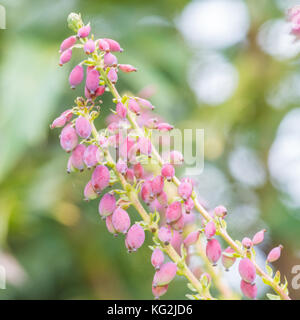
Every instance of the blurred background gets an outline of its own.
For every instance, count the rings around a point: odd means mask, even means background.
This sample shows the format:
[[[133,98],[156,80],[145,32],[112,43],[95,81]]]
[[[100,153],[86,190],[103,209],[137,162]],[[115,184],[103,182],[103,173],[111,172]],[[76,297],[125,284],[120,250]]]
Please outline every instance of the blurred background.
[[[77,58],[62,68],[58,67],[60,41],[72,34],[67,27],[66,18],[70,12],[81,12],[85,22],[91,21],[93,33],[100,37],[116,38],[125,50],[119,57],[120,63],[129,63],[139,68],[140,72],[120,77],[118,84],[120,91],[129,89],[136,94],[145,88],[154,92],[151,99],[159,114],[178,128],[203,128],[205,132],[205,169],[198,179],[198,191],[210,208],[222,203],[229,208],[228,222],[230,234],[237,239],[248,236],[263,228],[268,229],[265,242],[259,249],[259,259],[263,260],[266,254],[275,245],[282,244],[284,248],[281,259],[275,265],[290,281],[291,298],[300,299],[300,290],[293,290],[291,268],[300,263],[300,69],[299,61],[300,45],[289,34],[289,27],[285,20],[286,9],[298,2],[286,0],[197,0],[193,1],[177,0],[142,1],[134,0],[81,0],[6,0],[0,3],[6,8],[6,30],[0,30],[0,262],[6,269],[7,277],[6,290],[0,290],[0,299],[152,299],[151,284],[154,271],[150,263],[151,252],[146,244],[135,254],[128,254],[121,239],[115,239],[108,232],[98,213],[98,201],[84,202],[82,190],[89,178],[89,172],[67,175],[66,170],[67,155],[59,147],[59,130],[50,131],[49,126],[53,119],[70,106],[77,95],[82,95],[82,87],[74,91],[69,89],[67,77]],[[181,299],[187,291],[185,280],[179,277],[170,286],[166,299]],[[231,272],[226,276],[233,287],[239,290],[239,276]],[[266,287],[260,286],[260,294],[263,299]],[[106,94],[104,101],[110,108],[111,102]],[[106,125],[103,119],[99,127]]]

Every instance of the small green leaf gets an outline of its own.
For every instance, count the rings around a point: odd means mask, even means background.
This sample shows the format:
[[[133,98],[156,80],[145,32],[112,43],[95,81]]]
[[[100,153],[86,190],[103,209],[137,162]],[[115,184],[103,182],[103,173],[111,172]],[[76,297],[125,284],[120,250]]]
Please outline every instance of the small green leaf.
[[[280,278],[280,271],[278,270],[275,274],[274,278],[274,282],[277,284],[279,284],[281,279]]]
[[[197,291],[192,284],[188,282],[187,285],[188,289],[194,292],[198,292]]]
[[[273,271],[271,267],[266,263],[266,267],[265,265],[267,273],[270,277],[273,277]]]
[[[272,300],[281,300],[280,296],[268,293],[266,294],[269,299]]]

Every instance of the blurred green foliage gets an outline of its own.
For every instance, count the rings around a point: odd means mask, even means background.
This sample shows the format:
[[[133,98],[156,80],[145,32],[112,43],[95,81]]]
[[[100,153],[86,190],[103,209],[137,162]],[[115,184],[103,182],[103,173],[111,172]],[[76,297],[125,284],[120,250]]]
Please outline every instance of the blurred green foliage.
[[[137,93],[148,85],[155,85],[156,92],[152,99],[158,113],[180,128],[204,128],[206,141],[206,165],[220,169],[230,184],[231,199],[226,205],[230,206],[240,201],[239,195],[249,201],[254,193],[258,200],[261,214],[255,227],[245,231],[251,236],[261,226],[268,226],[270,238],[265,251],[275,244],[282,243],[285,248],[282,259],[276,266],[291,279],[290,268],[299,261],[296,254],[300,241],[298,208],[292,208],[282,201],[282,194],[272,185],[268,175],[266,183],[261,186],[244,190],[231,174],[228,165],[228,157],[237,145],[242,144],[254,150],[266,167],[270,148],[274,140],[279,123],[288,111],[298,105],[289,105],[284,108],[276,110],[268,105],[265,98],[266,92],[289,72],[295,71],[299,66],[283,61],[279,61],[264,53],[257,45],[256,36],[261,24],[271,18],[280,18],[282,14],[272,1],[247,1],[251,19],[247,44],[238,44],[221,52],[235,66],[239,74],[239,84],[232,97],[217,107],[212,107],[198,102],[187,80],[187,71],[195,54],[178,31],[174,22],[188,2],[179,0],[149,1],[42,0],[8,0],[0,2],[7,8],[7,30],[0,30],[0,229],[1,264],[3,259],[13,265],[6,290],[0,290],[0,299],[92,299],[152,299],[151,282],[154,271],[150,263],[151,252],[146,244],[136,254],[128,254],[121,238],[114,239],[107,231],[97,212],[97,201],[86,203],[82,201],[82,190],[89,177],[89,172],[69,175],[65,173],[67,155],[60,149],[57,130],[50,131],[49,125],[55,117],[71,105],[77,94],[81,96],[82,86],[74,91],[69,90],[67,76],[74,62],[60,68],[58,64],[58,49],[62,40],[71,34],[65,21],[69,12],[81,12],[84,21],[91,21],[93,33],[100,37],[116,38],[126,50],[119,57],[120,62],[133,64],[140,69],[138,73],[119,77],[118,87],[120,91],[128,90]],[[185,280],[180,278],[172,283],[166,298],[181,299],[186,292]],[[238,239],[245,234],[231,221],[229,228]],[[163,23],[139,23],[147,17],[160,17]],[[108,114],[111,102],[107,94],[104,98],[104,105]],[[103,117],[98,124],[99,128],[106,126]],[[299,292],[291,290],[292,297],[300,297]]]

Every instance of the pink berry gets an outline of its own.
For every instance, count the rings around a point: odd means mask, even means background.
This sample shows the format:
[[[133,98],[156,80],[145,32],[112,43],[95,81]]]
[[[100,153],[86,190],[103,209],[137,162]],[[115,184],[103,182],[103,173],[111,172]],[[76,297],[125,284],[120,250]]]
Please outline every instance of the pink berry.
[[[112,39],[105,38],[104,40],[108,43],[109,47],[109,50],[113,52],[122,52],[123,50],[120,46],[120,44],[116,41]]]
[[[231,266],[235,263],[236,259],[236,258],[232,256],[232,257],[227,256],[226,253],[231,255],[232,254],[236,251],[230,247],[227,247],[222,254],[222,263],[226,271],[228,271]]]
[[[84,75],[84,70],[82,66],[80,65],[78,65],[74,67],[70,74],[69,78],[69,82],[72,89],[76,89],[74,88],[81,83],[83,79]]]
[[[135,72],[137,71],[137,69],[131,65],[129,64],[119,64],[118,66],[120,70],[126,73]]]
[[[106,217],[112,214],[116,208],[116,201],[115,196],[109,193],[105,193],[107,194],[104,194],[99,203],[99,213],[102,217]]]
[[[251,299],[255,299],[257,295],[257,288],[256,284],[251,284],[243,280],[241,280],[240,285],[241,290],[244,295],[248,298]]]
[[[125,119],[127,114],[127,108],[120,102],[118,102],[116,106],[116,112],[118,116],[122,119]]]
[[[206,255],[210,262],[215,266],[221,255],[222,251],[220,244],[217,239],[212,239],[208,241],[206,247]]]
[[[126,233],[130,226],[130,218],[127,212],[121,208],[120,207],[115,209],[112,215],[112,223],[114,228],[118,233],[122,233],[126,234]]]
[[[177,220],[181,217],[182,213],[182,206],[181,202],[177,201],[172,203],[171,203],[166,210],[166,215],[167,223],[175,222]]]
[[[184,244],[185,246],[189,246],[195,244],[198,240],[201,232],[199,231],[201,230],[197,230],[195,231],[194,231],[189,234],[188,235],[184,240]]]
[[[102,165],[98,165],[94,170],[91,179],[94,190],[98,193],[99,193],[109,185],[110,175],[110,173],[106,166]]]
[[[163,264],[164,260],[164,255],[162,251],[160,249],[156,248],[153,252],[151,258],[151,262],[153,266],[156,270],[159,270],[161,265]]]
[[[90,137],[92,130],[92,129],[91,125],[88,119],[82,116],[79,116],[76,120],[75,126],[76,130],[76,133],[82,138],[86,139]]]
[[[174,220],[171,224],[171,227],[175,230],[179,231],[181,234],[183,231],[183,230],[185,223],[185,219],[184,215],[181,215],[181,217],[175,221]]]
[[[60,136],[60,143],[63,149],[68,152],[72,151],[77,145],[78,143],[78,138],[75,129],[70,125],[68,125],[63,128],[63,129]]]
[[[222,218],[226,216],[227,214],[227,210],[224,206],[220,205],[221,206],[217,206],[214,210],[215,215],[218,217]]]
[[[158,235],[159,240],[163,242],[166,246],[167,245],[171,242],[172,238],[172,232],[170,228],[169,227],[165,227],[163,226],[159,228]]]
[[[129,182],[131,184],[135,183],[134,182],[135,176],[134,177],[134,172],[132,168],[129,168],[126,170],[125,177],[128,183]]]
[[[89,39],[84,45],[84,50],[86,54],[90,54],[94,52],[95,50],[95,42],[91,39]]]
[[[274,262],[280,258],[281,252],[281,251],[283,247],[284,246],[280,245],[279,246],[272,249],[269,253],[267,257],[267,261],[272,263],[273,262]]]
[[[83,159],[88,169],[89,169],[97,165],[100,161],[100,152],[99,148],[95,145],[90,145],[86,148]]]
[[[85,38],[88,37],[91,30],[91,28],[89,24],[88,25],[81,27],[78,31],[77,36],[81,38]]]
[[[113,68],[111,68],[108,73],[107,76],[110,81],[114,84],[117,82],[118,78],[118,76],[116,70]]]
[[[263,242],[264,238],[264,234],[266,231],[266,229],[264,229],[256,233],[253,237],[252,241],[253,245],[257,245],[262,242]]]
[[[192,198],[188,198],[185,202],[184,205],[185,211],[188,215],[191,212],[194,207],[194,202]]]
[[[84,163],[83,159],[84,153],[86,149],[86,147],[82,144],[78,144],[72,152],[71,158],[72,164],[73,167],[81,171],[83,171],[84,167]]]
[[[84,191],[84,199],[87,201],[96,199],[98,196],[98,195],[94,190],[92,186],[92,182],[90,180],[86,185]]]
[[[93,69],[87,72],[86,83],[86,88],[89,90],[90,94],[94,95],[96,92],[99,86],[99,72],[95,69]]]
[[[162,132],[167,132],[173,130],[174,127],[171,125],[167,123],[160,123],[156,125],[156,129]]]
[[[138,163],[136,164],[135,164],[133,168],[135,176],[138,179],[142,179],[144,176],[144,169],[142,165],[140,164],[142,163]]]
[[[161,171],[161,175],[169,181],[171,181],[175,174],[175,170],[173,166],[170,164],[164,164]]]
[[[138,115],[140,115],[140,107],[138,103],[137,103],[135,99],[130,98],[128,102],[128,106],[129,110],[133,112]]]
[[[132,225],[128,231],[127,235],[126,236],[126,246],[129,251],[135,251],[142,246],[145,240],[145,234],[144,230],[140,225],[136,223],[137,224]]]
[[[181,198],[185,201],[192,195],[193,189],[193,185],[188,182],[181,182],[178,188],[178,193]]]
[[[156,286],[155,288],[152,284],[152,291],[153,295],[156,300],[167,292],[168,288],[168,285],[160,286]]]
[[[171,262],[167,262],[161,266],[160,270],[156,271],[155,276],[154,274],[153,285],[154,287],[167,285],[168,284],[173,280],[176,275],[177,271],[177,267],[175,263]]]
[[[252,261],[248,258],[244,258],[240,260],[239,265],[239,271],[241,278],[245,281],[249,283],[253,283],[255,281],[256,275],[256,270],[254,265]]]
[[[242,244],[246,249],[250,249],[253,245],[252,240],[250,238],[246,237],[245,236],[242,240]]]
[[[70,61],[72,57],[72,49],[68,49],[63,52],[62,53],[60,57],[60,60],[59,65],[61,66],[66,63]]]
[[[61,43],[60,49],[60,53],[61,53],[70,48],[75,44],[77,40],[75,36],[71,36],[67,38]]]
[[[116,56],[109,52],[105,53],[104,57],[103,57],[105,66],[116,66],[118,61],[117,60]]]

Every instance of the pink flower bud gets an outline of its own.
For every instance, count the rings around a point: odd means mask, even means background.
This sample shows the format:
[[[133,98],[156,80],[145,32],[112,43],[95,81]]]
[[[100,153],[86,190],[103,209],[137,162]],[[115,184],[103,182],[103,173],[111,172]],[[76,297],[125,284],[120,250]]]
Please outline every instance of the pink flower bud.
[[[172,233],[170,228],[169,227],[165,227],[163,226],[159,228],[158,235],[159,240],[163,242],[166,246],[167,245],[171,242],[172,238]]]
[[[171,181],[175,174],[175,170],[173,166],[170,164],[164,164],[161,171],[161,175],[169,181]]]
[[[84,153],[83,159],[85,163],[88,168],[89,169],[97,165],[100,161],[100,159],[101,157],[99,148],[95,145],[89,145],[86,149]]]
[[[159,175],[155,177],[151,182],[153,194],[156,196],[160,194],[163,190],[164,185],[164,181],[162,176]]]
[[[87,72],[86,83],[86,87],[93,96],[96,92],[99,86],[99,72],[95,69],[93,69]]]
[[[124,161],[120,158],[117,163],[116,166],[117,171],[122,174],[124,175],[126,172],[128,168],[126,162]]]
[[[243,280],[241,280],[240,285],[241,290],[244,295],[248,298],[251,299],[255,299],[257,295],[257,288],[256,284],[251,284]]]
[[[75,168],[73,167],[71,155],[68,160],[67,167],[67,173],[70,174],[70,173],[75,171]]]
[[[170,152],[170,162],[171,164],[176,166],[184,164],[183,163],[184,159],[182,153],[178,151],[174,150]]]
[[[131,65],[129,64],[119,64],[118,66],[120,70],[126,73],[135,72],[137,71],[137,69]]]
[[[61,53],[70,48],[75,44],[77,39],[76,38],[75,36],[71,36],[67,38],[61,43],[60,49],[60,53]]]
[[[127,212],[121,208],[120,207],[116,209],[115,209],[112,215],[112,223],[115,230],[119,233],[126,233],[130,226],[130,218]]]
[[[219,242],[215,239],[212,239],[208,241],[206,247],[206,255],[210,262],[215,266],[216,266],[217,262],[219,259],[221,255],[222,250]]]
[[[158,202],[159,202],[162,207],[167,208],[168,206],[168,197],[166,193],[167,192],[162,191],[157,197]]]
[[[191,212],[194,207],[194,202],[192,198],[188,198],[185,202],[184,205],[185,211],[188,215]]]
[[[177,201],[172,203],[171,203],[166,210],[166,215],[167,223],[175,222],[177,220],[181,217],[182,213],[182,206],[181,202]]]
[[[281,251],[283,247],[284,246],[280,245],[279,246],[272,249],[269,253],[267,257],[267,261],[272,263],[273,262],[274,262],[280,258],[281,252]]]
[[[83,79],[84,75],[84,70],[82,66],[80,65],[78,65],[74,67],[70,74],[69,78],[69,82],[72,89],[76,89],[74,88],[81,83]]]
[[[116,56],[109,52],[107,52],[106,54],[105,52],[104,59],[103,57],[105,66],[116,66],[118,62]]]
[[[120,102],[118,102],[116,106],[116,111],[118,116],[122,119],[126,118],[127,112],[127,108]]]
[[[113,234],[115,235],[113,236],[117,236],[117,232],[118,233],[116,229],[114,227],[112,221],[112,215],[108,215],[110,216],[107,216],[105,220],[106,224],[106,226],[109,232]]]
[[[98,196],[98,195],[94,190],[92,186],[92,182],[90,180],[86,185],[84,191],[84,199],[87,201],[96,199]]]
[[[153,295],[156,300],[167,292],[168,288],[168,285],[162,286],[158,286],[154,287],[152,284],[152,291]]]
[[[134,180],[135,178],[133,169],[129,168],[128,168],[125,174],[125,177],[128,183],[129,182],[131,184],[135,183],[134,182]]]
[[[177,252],[179,254],[181,254],[181,249],[182,241],[183,241],[181,233],[177,232],[179,231],[174,230],[173,233],[173,235],[170,243]]]
[[[78,142],[78,137],[77,137],[75,129],[70,125],[68,125],[63,128],[63,129],[60,136],[60,142],[61,146],[66,152],[70,152],[71,151],[77,146]]]
[[[162,132],[167,132],[173,130],[174,127],[171,125],[167,123],[160,123],[156,125],[156,129]]]
[[[181,182],[178,188],[178,193],[181,198],[185,201],[191,196],[193,190],[193,186],[190,183],[186,182]]]
[[[164,260],[164,255],[162,251],[160,249],[156,248],[153,252],[151,258],[151,262],[153,266],[156,270],[159,270],[161,265],[163,264]]]
[[[245,281],[249,283],[253,283],[255,281],[256,275],[256,270],[254,265],[252,261],[248,258],[244,258],[240,260],[239,265],[239,271],[241,278]]]
[[[180,215],[182,216],[177,220],[171,223],[171,227],[175,230],[179,231],[179,233],[182,233],[183,231],[183,229],[185,225],[185,219],[184,215]]]
[[[62,127],[68,122],[70,121],[73,115],[72,111],[73,110],[69,109],[65,111],[59,116],[59,117],[55,119],[51,125],[51,129]]]
[[[112,39],[105,38],[104,40],[108,43],[110,51],[115,52],[122,52],[123,50],[120,46],[120,44],[116,41]]]
[[[263,242],[264,238],[264,234],[266,231],[266,229],[264,229],[256,233],[253,237],[252,241],[253,245],[257,245],[262,242]]]
[[[79,116],[76,120],[75,126],[76,130],[76,132],[80,137],[85,139],[89,138],[90,134],[91,134],[92,128],[90,123],[89,120],[82,116]]]
[[[242,240],[242,244],[246,249],[250,249],[253,245],[253,244],[250,238],[246,237],[245,236]]]
[[[204,231],[205,235],[208,240],[210,239],[215,235],[216,231],[216,227],[214,221],[209,221],[206,225]]]
[[[81,27],[78,31],[77,36],[81,38],[85,38],[88,37],[91,30],[91,28],[89,24],[88,25]]]
[[[141,190],[141,197],[143,201],[147,204],[149,204],[153,198],[152,184],[151,181],[147,180],[143,183]]]
[[[128,103],[128,107],[130,111],[134,112],[135,114],[140,115],[140,107],[138,103],[137,103],[135,99],[130,98]]]
[[[232,257],[227,256],[226,254],[232,254],[236,251],[230,247],[227,247],[222,254],[222,263],[226,271],[228,271],[231,266],[235,263],[236,259],[236,258],[232,256]]]
[[[153,287],[162,286],[169,284],[174,278],[176,275],[177,271],[177,267],[175,263],[171,262],[167,262],[161,266],[160,270],[156,271],[153,281]]]
[[[109,45],[107,41],[103,39],[99,39],[98,42],[99,48],[100,50],[108,52],[110,50]]]
[[[113,68],[111,68],[108,73],[107,76],[110,81],[114,84],[117,82],[118,78],[118,76],[116,70]]]
[[[90,54],[94,52],[95,50],[95,42],[91,39],[89,39],[84,45],[84,50],[86,54]]]
[[[217,206],[214,210],[215,215],[218,217],[222,218],[226,216],[227,214],[227,210],[224,206],[220,205],[221,206]]]
[[[146,109],[153,110],[154,108],[154,107],[151,102],[145,99],[138,97],[135,98],[137,102],[140,106],[141,107]]]
[[[99,203],[99,208],[98,208],[100,216],[102,217],[106,217],[112,214],[116,208],[116,201],[115,196],[109,193],[105,193],[107,194],[104,194]]]
[[[94,190],[98,193],[99,193],[105,188],[109,185],[110,175],[110,173],[106,166],[102,165],[98,165],[94,170],[92,174],[92,178],[91,179]]]
[[[199,231],[201,230],[197,230],[192,232],[184,239],[184,244],[185,246],[189,246],[195,244],[198,240],[201,232]]]
[[[138,224],[135,224],[131,226],[126,236],[126,247],[127,247],[129,251],[135,251],[142,246],[145,240],[145,233],[143,228]]]
[[[151,154],[152,150],[152,145],[150,139],[144,137],[140,137],[138,141],[138,147],[140,151],[141,154],[147,155],[149,156]]]
[[[66,50],[61,54],[60,59],[59,65],[61,66],[66,63],[70,61],[72,57],[72,49],[68,49]]]
[[[83,159],[84,153],[86,149],[86,148],[84,145],[80,144],[75,147],[75,148],[72,152],[71,158],[72,164],[73,167],[81,171],[83,171],[84,167],[84,163]]]
[[[133,166],[134,174],[137,179],[142,179],[144,176],[144,169],[142,165],[140,164],[142,163],[138,163]]]

